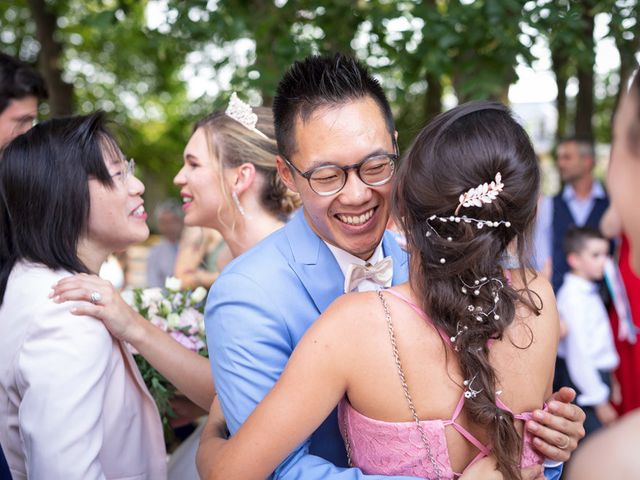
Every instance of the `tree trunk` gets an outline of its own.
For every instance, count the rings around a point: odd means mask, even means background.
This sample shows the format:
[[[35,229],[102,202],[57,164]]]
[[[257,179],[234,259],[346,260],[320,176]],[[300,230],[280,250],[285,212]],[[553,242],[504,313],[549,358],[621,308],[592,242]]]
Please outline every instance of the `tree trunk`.
[[[586,5],[582,14],[582,18],[585,24],[584,29],[584,34],[585,42],[588,47],[589,58],[589,62],[580,62],[577,71],[577,75],[579,86],[579,91],[576,100],[575,135],[592,139],[594,135],[593,128],[594,94],[594,77],[595,49],[593,38],[594,22],[594,15]]]
[[[424,106],[425,110],[425,120],[427,122],[442,112],[442,96],[443,90],[441,81],[438,75],[431,74],[427,73],[425,78],[428,84],[427,90],[425,96],[425,102]]]
[[[73,86],[64,82],[62,78],[62,46],[55,38],[57,19],[48,9],[44,0],[28,0],[29,7],[36,26],[36,35],[41,47],[39,56],[40,70],[47,85],[49,96],[49,104],[52,116],[61,116],[73,114]]]
[[[566,89],[568,80],[567,69],[567,59],[564,53],[552,48],[552,67],[556,78],[557,94],[556,105],[558,116],[556,135],[556,140],[560,140],[567,135],[567,104]]]

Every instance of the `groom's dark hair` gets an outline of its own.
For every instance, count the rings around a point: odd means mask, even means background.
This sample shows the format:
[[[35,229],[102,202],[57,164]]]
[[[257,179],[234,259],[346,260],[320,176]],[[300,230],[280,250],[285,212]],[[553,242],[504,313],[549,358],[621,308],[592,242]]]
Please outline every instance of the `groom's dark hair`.
[[[295,138],[295,123],[298,115],[304,123],[319,108],[345,105],[345,103],[370,97],[375,101],[384,117],[388,132],[393,136],[395,129],[392,112],[385,94],[379,82],[372,76],[364,65],[351,56],[338,53],[331,56],[310,56],[300,61],[294,62],[279,83],[273,103],[273,111],[275,131],[278,149],[281,154],[289,158],[296,151]]]

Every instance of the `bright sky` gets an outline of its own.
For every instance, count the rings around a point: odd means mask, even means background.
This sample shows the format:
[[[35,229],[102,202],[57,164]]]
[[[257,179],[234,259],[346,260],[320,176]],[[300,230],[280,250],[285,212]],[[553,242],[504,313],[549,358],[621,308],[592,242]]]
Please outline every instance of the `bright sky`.
[[[235,65],[248,65],[247,52],[254,49],[252,40],[242,39],[235,42],[231,42],[221,47],[210,45],[202,51],[191,53],[187,58],[187,64],[182,73],[182,77],[188,84],[188,93],[190,98],[195,99],[204,94],[216,96],[221,88],[226,89],[235,68],[231,65],[215,71],[204,62],[204,58],[219,60],[232,55]],[[537,59],[532,66],[520,65],[516,69],[519,79],[509,90],[509,99],[512,104],[529,103],[544,103],[553,102],[557,95],[554,75],[551,70],[550,52],[543,37],[538,37],[536,44],[532,48],[532,52]],[[596,57],[596,74],[605,74],[619,67],[620,60],[613,38],[607,38],[609,14],[598,14],[595,19]],[[152,0],[147,5],[147,23],[150,28],[157,29],[161,32],[170,30],[169,24],[175,20],[167,6],[166,0]],[[566,88],[568,97],[575,96],[578,90],[577,82],[571,80]],[[206,10],[212,11],[216,9],[217,0],[210,0]],[[456,99],[444,98],[445,105],[449,106]],[[208,14],[205,10],[191,14],[198,16]],[[403,18],[398,19],[402,25],[408,22]],[[388,22],[387,29],[391,26],[392,22]]]
[[[533,63],[533,68],[522,64],[517,67],[518,82],[511,86],[509,92],[509,100],[513,103],[546,102],[554,101],[557,95],[557,89],[555,83],[555,78],[551,70],[550,52],[546,43],[542,38],[532,47],[532,53],[539,59]],[[594,36],[596,40],[596,62],[595,71],[600,75],[619,68],[620,58],[613,38],[604,38],[608,33],[609,14],[598,14],[595,19]],[[567,88],[567,96],[576,96],[579,86],[574,82],[570,82]]]

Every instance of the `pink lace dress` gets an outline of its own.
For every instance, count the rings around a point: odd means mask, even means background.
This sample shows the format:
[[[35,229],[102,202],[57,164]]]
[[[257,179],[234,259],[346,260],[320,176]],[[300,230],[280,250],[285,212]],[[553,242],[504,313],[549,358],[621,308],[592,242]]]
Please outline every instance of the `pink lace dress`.
[[[415,421],[403,422],[387,422],[366,417],[353,408],[345,397],[338,406],[339,423],[351,465],[360,468],[365,474],[405,475],[422,477],[431,479],[438,478],[438,471],[440,479],[454,479],[462,474],[452,470],[445,434],[445,428],[452,428],[477,448],[479,452],[469,465],[490,454],[490,446],[483,444],[456,421],[463,408],[465,397],[462,393],[450,419],[438,420],[421,420],[419,423],[428,441],[433,461],[428,458],[421,432]],[[523,468],[542,463],[544,459],[534,451],[531,443],[532,437],[524,431],[521,464]],[[431,321],[421,309],[393,290],[385,290],[408,304],[427,321]],[[532,412],[515,414],[515,418],[525,421],[531,418]],[[512,411],[498,399],[496,404],[504,410]],[[444,340],[450,343],[450,338],[438,331]]]

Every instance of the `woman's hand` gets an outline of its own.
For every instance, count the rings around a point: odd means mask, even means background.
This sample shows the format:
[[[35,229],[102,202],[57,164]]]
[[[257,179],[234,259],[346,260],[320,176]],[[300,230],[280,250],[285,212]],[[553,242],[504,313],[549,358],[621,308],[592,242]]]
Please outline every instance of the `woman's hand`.
[[[148,323],[124,301],[120,295],[110,282],[102,279],[95,275],[79,274],[64,278],[52,287],[52,291],[50,295],[57,304],[69,301],[78,301],[83,302],[70,309],[73,315],[86,315],[94,317],[102,321],[111,334],[117,338],[128,342],[135,346],[137,339],[143,335],[144,324]],[[93,296],[95,301],[91,301]]]

